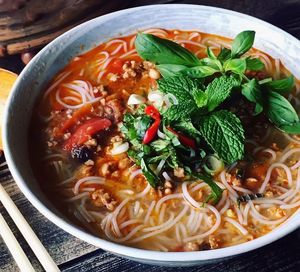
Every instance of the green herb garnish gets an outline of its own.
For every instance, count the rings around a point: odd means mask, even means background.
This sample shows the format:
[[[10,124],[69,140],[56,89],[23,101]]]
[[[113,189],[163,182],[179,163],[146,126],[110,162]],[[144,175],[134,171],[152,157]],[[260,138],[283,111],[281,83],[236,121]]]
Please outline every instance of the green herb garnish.
[[[217,55],[211,48],[207,47],[207,57],[199,59],[191,52],[174,42],[154,36],[150,34],[138,33],[135,43],[137,52],[144,59],[155,63],[163,78],[157,81],[159,90],[176,98],[171,106],[167,108],[163,107],[159,108],[160,120],[159,128],[164,137],[156,137],[147,145],[143,144],[143,138],[148,128],[153,124],[153,120],[144,113],[145,106],[141,106],[132,113],[128,113],[124,116],[122,131],[127,139],[131,144],[128,154],[141,168],[150,185],[154,187],[162,185],[162,171],[170,172],[179,168],[184,168],[186,178],[201,179],[209,185],[212,191],[209,197],[214,203],[218,202],[222,194],[222,189],[213,181],[214,167],[208,167],[207,162],[213,162],[218,169],[223,166],[223,162],[230,164],[244,158],[244,129],[240,120],[231,110],[226,103],[234,94],[239,93],[256,106],[253,115],[264,114],[278,128],[289,133],[300,133],[300,121],[297,113],[288,100],[283,96],[291,91],[294,85],[294,78],[291,76],[284,79],[274,80],[270,78],[259,81],[254,78],[248,78],[248,71],[259,71],[264,69],[264,63],[257,58],[243,56],[254,44],[255,31],[244,31],[237,35],[232,44],[232,49],[222,48]],[[158,171],[156,165],[161,164],[162,168]]]

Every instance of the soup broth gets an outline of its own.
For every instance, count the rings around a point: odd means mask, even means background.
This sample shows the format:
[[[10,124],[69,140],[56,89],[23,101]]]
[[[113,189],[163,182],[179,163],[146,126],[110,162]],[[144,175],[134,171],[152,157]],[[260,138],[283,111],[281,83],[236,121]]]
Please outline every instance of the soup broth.
[[[241,120],[245,128],[245,158],[229,165],[220,165],[219,170],[214,175],[215,182],[223,191],[220,199],[216,204],[208,199],[211,192],[211,187],[200,179],[192,180],[186,177],[185,169],[179,167],[171,171],[159,172],[165,162],[161,159],[152,170],[159,174],[163,181],[156,189],[150,185],[141,168],[128,153],[130,144],[125,138],[122,129],[124,115],[137,109],[138,103],[151,104],[160,94],[157,90],[157,80],[161,75],[154,64],[141,58],[135,48],[136,33],[129,36],[113,39],[100,45],[88,52],[74,58],[63,70],[59,72],[44,92],[36,107],[32,120],[30,148],[33,168],[40,185],[44,192],[54,204],[77,224],[82,226],[97,236],[115,242],[146,249],[164,251],[188,251],[214,249],[235,245],[252,240],[268,233],[283,223],[296,212],[300,204],[300,163],[299,159],[300,145],[300,138],[283,132],[273,127],[265,117],[253,117],[249,112],[254,109],[252,105],[237,97],[234,104],[228,106]],[[207,58],[207,46],[217,56],[222,48],[231,48],[231,39],[194,31],[150,29],[143,32],[176,42],[195,54],[199,58]],[[269,77],[280,79],[290,74],[279,61],[252,47],[244,56],[258,57],[264,64],[264,70],[257,72],[246,72],[249,77],[263,80]],[[297,95],[300,90],[297,80],[294,89],[286,98],[296,107],[300,105]],[[157,137],[164,138],[164,131],[157,130]],[[170,96],[164,103],[174,102],[174,98]]]

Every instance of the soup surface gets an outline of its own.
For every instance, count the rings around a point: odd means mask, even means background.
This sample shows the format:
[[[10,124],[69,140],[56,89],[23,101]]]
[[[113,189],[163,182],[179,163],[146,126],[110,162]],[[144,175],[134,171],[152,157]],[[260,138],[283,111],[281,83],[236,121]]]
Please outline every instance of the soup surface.
[[[160,79],[164,73],[160,66],[141,58],[135,47],[136,34],[114,39],[102,44],[90,51],[73,59],[53,80],[38,102],[32,121],[30,148],[33,168],[44,192],[55,205],[77,223],[102,238],[140,248],[164,251],[191,251],[221,248],[246,242],[266,234],[285,222],[300,207],[300,163],[299,159],[300,139],[295,135],[285,133],[278,129],[262,114],[252,115],[256,109],[254,104],[238,93],[218,107],[229,111],[237,116],[244,128],[244,155],[233,162],[227,154],[221,155],[195,136],[185,134],[186,130],[181,130],[179,124],[184,127],[187,123],[175,118],[174,127],[165,124],[163,110],[180,105],[181,101],[178,96],[161,91]],[[232,40],[223,37],[192,31],[150,29],[143,32],[174,41],[191,52],[200,59],[207,58],[208,52],[213,60],[224,48],[231,48]],[[250,83],[252,78],[261,84],[289,76],[289,72],[281,65],[280,61],[252,48],[242,56],[257,58],[264,64],[262,69],[244,69],[244,75]],[[294,107],[299,106],[297,94],[300,90],[297,80],[291,91],[284,94]],[[147,149],[150,145],[160,156],[149,158]],[[201,84],[208,86],[216,77],[211,73]],[[240,68],[229,66],[227,73]],[[204,178],[209,176],[216,188]],[[202,100],[197,96],[198,107],[206,98]],[[135,124],[132,131],[128,128],[131,123]],[[134,139],[131,133],[139,134]],[[180,156],[180,164],[175,160]],[[136,138],[141,141],[135,144]],[[161,155],[163,149],[167,151]]]

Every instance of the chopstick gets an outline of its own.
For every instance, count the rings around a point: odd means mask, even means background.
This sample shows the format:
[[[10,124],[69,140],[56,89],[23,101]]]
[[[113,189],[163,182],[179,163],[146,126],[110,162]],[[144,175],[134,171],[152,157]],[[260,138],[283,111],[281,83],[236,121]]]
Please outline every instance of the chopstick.
[[[16,262],[22,272],[23,271],[33,272],[35,271],[30,262],[26,256],[24,252],[20,246],[14,235],[7,224],[1,213],[0,214],[0,234]]]
[[[0,183],[0,200],[7,211],[11,217],[29,245],[38,259],[39,261],[46,271],[57,272],[55,271],[60,271],[55,263],[40,241],[27,222],[23,216],[5,190]]]

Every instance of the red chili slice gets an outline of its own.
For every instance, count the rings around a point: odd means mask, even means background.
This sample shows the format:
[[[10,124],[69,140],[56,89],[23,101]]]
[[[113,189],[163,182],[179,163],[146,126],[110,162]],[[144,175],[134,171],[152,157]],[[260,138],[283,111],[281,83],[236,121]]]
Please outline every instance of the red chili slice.
[[[74,133],[71,136],[65,143],[63,147],[66,151],[71,151],[73,147],[81,145],[87,141],[89,140],[90,136],[91,136],[100,131],[109,128],[112,124],[110,120],[106,118],[95,118],[88,120],[78,127]]]
[[[152,105],[150,105],[145,108],[145,114],[149,116],[155,120],[153,124],[146,130],[143,140],[143,144],[147,144],[151,142],[155,137],[159,128],[161,120],[159,111]]]
[[[182,134],[182,133],[176,131],[169,127],[167,129],[177,136],[180,142],[184,145],[189,147],[193,149],[196,149],[196,144],[195,140]]]

